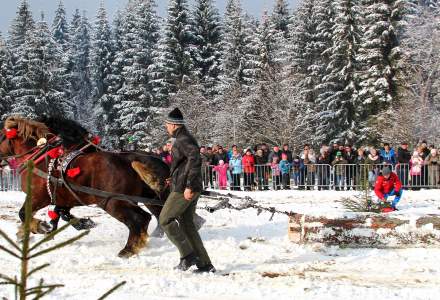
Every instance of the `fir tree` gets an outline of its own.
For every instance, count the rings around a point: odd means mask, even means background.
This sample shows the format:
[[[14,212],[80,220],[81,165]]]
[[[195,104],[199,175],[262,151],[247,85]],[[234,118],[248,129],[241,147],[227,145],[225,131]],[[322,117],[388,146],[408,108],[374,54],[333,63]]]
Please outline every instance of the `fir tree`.
[[[63,71],[61,67],[61,62],[59,49],[53,39],[47,23],[44,19],[44,15],[42,13],[41,21],[37,23],[35,31],[31,33],[25,43],[28,60],[29,58],[27,76],[29,80],[30,88],[27,92],[29,98],[33,98],[34,104],[34,111],[36,116],[48,115],[51,116],[63,116],[70,110],[63,98],[61,75]]]
[[[356,133],[359,129],[358,118],[356,111],[357,104],[356,99],[357,89],[358,83],[356,79],[356,67],[357,63],[356,58],[360,34],[357,22],[359,15],[359,4],[357,0],[335,0],[335,11],[334,24],[332,30],[332,46],[329,50],[329,63],[327,69],[327,74],[323,77],[323,81],[319,87],[321,93],[318,97],[318,116],[319,120],[317,130],[317,138],[322,141],[329,142],[341,141],[344,142],[351,142],[355,141]]]
[[[55,13],[55,16],[53,21],[52,30],[53,37],[56,42],[61,48],[64,53],[67,53],[69,46],[69,36],[68,23],[66,17],[66,13],[63,2],[64,1],[60,0],[58,7]]]
[[[93,83],[93,90],[92,95],[94,99],[98,99],[108,92],[108,83],[106,80],[111,71],[112,48],[111,41],[111,32],[107,17],[107,14],[102,1],[96,18],[93,30],[93,34],[91,56],[91,79]]]
[[[224,32],[222,46],[222,72],[220,89],[223,94],[229,88],[234,89],[237,84],[242,88],[247,89],[251,85],[254,80],[253,74],[248,71],[253,62],[249,60],[254,58],[253,48],[250,33],[257,28],[249,19],[245,20],[242,11],[240,0],[228,0],[224,20]]]
[[[0,117],[2,120],[5,115],[10,113],[11,104],[11,99],[9,95],[11,87],[12,71],[13,71],[12,66],[11,55],[7,46],[0,33]]]
[[[366,122],[373,118],[377,113],[386,109],[391,104],[393,100],[397,101],[397,92],[396,75],[400,53],[398,39],[398,34],[400,27],[401,14],[403,9],[402,2],[398,0],[389,1],[381,0],[383,1],[362,0],[362,9],[361,24],[363,33],[360,46],[358,59],[362,65],[359,73],[360,81],[360,90],[359,92],[361,117],[365,121],[363,138],[375,139],[375,134]]]
[[[112,149],[117,148],[121,148],[119,137],[122,136],[123,132],[118,122],[118,111],[117,106],[121,100],[121,95],[118,94],[123,84],[122,72],[124,65],[124,54],[122,42],[123,33],[122,32],[122,26],[123,16],[119,10],[114,18],[111,35],[111,60],[110,70],[105,79],[107,86],[107,92],[100,97],[97,104],[98,123],[103,125],[98,129],[103,138],[102,144]]]
[[[22,0],[19,5],[16,17],[11,25],[9,33],[9,47],[14,50],[12,54],[13,71],[12,86],[10,94],[14,102],[13,113],[20,114],[30,117],[31,116],[35,116],[34,107],[34,99],[28,95],[27,90],[31,88],[27,73],[29,60],[26,53],[25,46],[25,42],[28,38],[35,25],[27,0]]]
[[[69,93],[70,101],[74,107],[74,118],[85,124],[88,124],[90,128],[94,128],[92,115],[93,109],[93,104],[91,100],[91,83],[89,65],[90,67],[90,32],[91,28],[84,11],[83,16],[80,15],[78,8],[74,14],[69,30],[71,35],[70,51],[69,56],[69,67],[68,65],[70,88]]]
[[[122,76],[124,79],[123,87],[117,92],[121,97],[120,101],[117,105],[118,113],[118,117],[117,121],[124,132],[123,139],[130,133],[138,142],[138,146],[145,147],[152,142],[149,133],[155,125],[156,112],[156,108],[162,104],[160,100],[155,98],[153,94],[152,81],[149,70],[153,64],[153,57],[156,45],[159,39],[158,32],[157,16],[155,9],[156,6],[154,0],[139,0],[132,3],[128,6],[123,25],[123,40],[122,44],[123,48],[124,66],[122,72]]]
[[[290,22],[290,17],[289,13],[288,4],[286,0],[276,0],[276,3],[271,16],[271,21],[274,26],[274,30],[282,32],[284,37],[287,38],[288,34],[288,29]]]
[[[163,32],[158,51],[156,55],[154,70],[155,84],[155,90],[159,98],[167,102],[169,96],[175,94],[183,84],[191,83],[197,76],[197,71],[191,54],[193,50],[193,44],[195,40],[194,32],[188,15],[187,0],[170,0],[168,7],[168,15],[164,27]]]
[[[221,30],[218,12],[215,8],[212,0],[197,0],[194,13],[193,25],[195,38],[194,43],[195,47],[193,53],[195,68],[197,70],[199,82],[203,85],[204,95],[208,96],[212,96],[218,91],[217,86],[219,82],[218,76],[219,77],[221,70]]]

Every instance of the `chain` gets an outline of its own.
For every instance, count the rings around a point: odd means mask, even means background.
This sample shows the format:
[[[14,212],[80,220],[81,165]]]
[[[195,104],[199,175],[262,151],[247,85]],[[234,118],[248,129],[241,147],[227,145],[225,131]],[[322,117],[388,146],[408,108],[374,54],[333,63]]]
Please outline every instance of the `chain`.
[[[47,181],[46,185],[49,196],[51,200],[51,204],[55,204],[54,202],[53,195],[50,188],[50,180],[52,171],[53,171],[56,159],[55,157],[55,159],[51,159],[48,165],[48,168],[47,173],[48,173],[47,177]]]
[[[281,214],[289,216],[293,216],[295,213],[291,212],[278,210],[274,207],[267,207],[259,205],[257,201],[247,196],[243,198],[231,195],[227,196],[215,196],[203,195],[202,197],[213,200],[219,201],[220,202],[213,206],[207,206],[202,209],[204,209],[211,213],[213,213],[218,210],[225,209],[230,209],[239,211],[251,208],[257,210],[257,217],[264,211],[271,213],[269,221],[272,221],[275,214]],[[229,202],[233,199],[236,199],[242,202],[238,205],[234,205]]]

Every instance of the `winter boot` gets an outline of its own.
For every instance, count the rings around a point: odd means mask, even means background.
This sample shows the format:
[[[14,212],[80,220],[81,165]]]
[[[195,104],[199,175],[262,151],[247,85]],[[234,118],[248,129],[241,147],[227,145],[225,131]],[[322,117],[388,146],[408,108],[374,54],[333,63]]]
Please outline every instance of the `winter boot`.
[[[206,265],[202,267],[198,267],[198,269],[193,271],[193,273],[199,274],[204,273],[215,273],[216,271],[215,267],[211,264],[206,264]]]
[[[180,262],[174,269],[182,271],[186,271],[190,268],[195,265],[200,264],[199,258],[193,253],[191,253],[185,257],[180,259]]]

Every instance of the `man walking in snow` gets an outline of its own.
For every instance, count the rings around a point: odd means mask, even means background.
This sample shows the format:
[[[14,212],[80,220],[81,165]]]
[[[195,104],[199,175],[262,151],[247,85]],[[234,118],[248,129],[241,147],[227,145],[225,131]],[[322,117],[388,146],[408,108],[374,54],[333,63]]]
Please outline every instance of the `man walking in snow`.
[[[177,107],[168,116],[166,120],[166,128],[169,135],[175,139],[172,149],[172,155],[173,159],[170,172],[171,176],[171,192],[166,201],[159,218],[159,222],[169,239],[179,250],[181,259],[179,264],[176,269],[184,271],[195,265],[199,268],[194,272],[214,272],[216,271],[210,260],[193,220],[195,213],[198,199],[202,190],[201,158],[198,145],[194,137],[190,134],[186,128],[182,113]]]

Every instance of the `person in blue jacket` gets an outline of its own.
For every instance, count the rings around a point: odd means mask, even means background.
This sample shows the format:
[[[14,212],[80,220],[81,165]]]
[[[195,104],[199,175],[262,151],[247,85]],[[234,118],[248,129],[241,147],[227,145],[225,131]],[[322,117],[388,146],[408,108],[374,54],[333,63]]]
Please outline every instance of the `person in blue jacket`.
[[[281,157],[282,159],[279,164],[279,167],[281,172],[283,189],[290,189],[290,174],[291,164],[288,160],[288,156],[286,153],[282,153]]]
[[[396,158],[394,149],[391,148],[389,143],[385,143],[384,145],[384,149],[381,149],[379,154],[382,159],[382,162],[390,165],[395,166],[396,162]]]
[[[229,161],[229,167],[231,171],[232,175],[232,181],[231,190],[235,190],[237,191],[241,190],[240,185],[240,179],[242,171],[242,158],[237,148],[236,147],[232,149],[233,152],[231,157]]]

